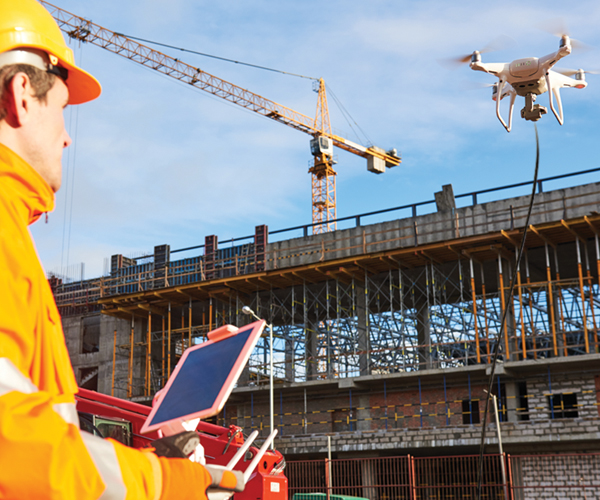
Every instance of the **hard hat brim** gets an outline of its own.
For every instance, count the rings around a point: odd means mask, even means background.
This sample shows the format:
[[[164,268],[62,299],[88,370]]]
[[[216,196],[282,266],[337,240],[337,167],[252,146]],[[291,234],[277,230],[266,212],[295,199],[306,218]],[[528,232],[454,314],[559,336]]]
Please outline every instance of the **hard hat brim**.
[[[68,64],[65,60],[61,60],[59,66],[65,67],[68,71],[68,78],[65,82],[69,91],[69,104],[71,105],[84,103],[96,99],[101,93],[101,86],[97,79],[87,72],[79,67]]]

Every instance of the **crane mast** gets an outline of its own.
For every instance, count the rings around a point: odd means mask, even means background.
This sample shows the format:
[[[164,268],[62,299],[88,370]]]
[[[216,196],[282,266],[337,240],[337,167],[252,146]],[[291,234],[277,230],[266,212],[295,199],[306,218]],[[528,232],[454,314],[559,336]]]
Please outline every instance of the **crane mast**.
[[[332,133],[330,125],[325,85],[323,79],[318,80],[318,95],[317,110],[315,119],[245,89],[128,38],[121,34],[109,30],[51,4],[44,0],[39,0],[48,10],[57,22],[59,26],[70,38],[98,46],[235,104],[308,134],[312,136],[311,151],[314,157],[314,164],[309,170],[312,177],[312,201],[313,233],[320,233],[335,230],[336,208],[336,197],[333,146],[337,147],[367,159],[368,170],[375,173],[382,173],[388,168],[399,165],[401,161],[395,150],[385,151],[374,146],[366,147]]]
[[[314,234],[328,232],[336,229],[336,213],[336,173],[333,168],[334,160],[330,145],[326,139],[331,133],[325,83],[321,78],[318,82],[318,98],[315,119],[315,128],[320,131],[311,141],[311,152],[314,158],[314,165],[308,170],[311,175],[312,197],[312,219],[314,224],[313,229]]]

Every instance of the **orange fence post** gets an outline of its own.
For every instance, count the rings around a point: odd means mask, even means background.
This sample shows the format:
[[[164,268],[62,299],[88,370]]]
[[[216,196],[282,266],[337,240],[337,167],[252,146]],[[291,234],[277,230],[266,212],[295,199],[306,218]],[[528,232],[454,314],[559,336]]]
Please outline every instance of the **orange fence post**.
[[[410,497],[413,500],[417,500],[416,485],[415,477],[414,462],[414,457],[407,455],[408,463],[408,475],[409,479]]]
[[[506,498],[507,500],[510,498],[514,498],[514,490],[512,473],[512,469],[511,458],[509,454],[506,454],[506,462],[508,466],[508,483],[506,486],[507,493],[510,493],[510,495],[507,494]]]

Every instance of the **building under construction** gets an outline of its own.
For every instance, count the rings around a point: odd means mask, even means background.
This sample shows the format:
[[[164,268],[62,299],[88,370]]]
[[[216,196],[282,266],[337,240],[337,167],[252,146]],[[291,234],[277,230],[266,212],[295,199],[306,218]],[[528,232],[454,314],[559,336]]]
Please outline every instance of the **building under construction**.
[[[527,468],[526,456],[560,454],[561,460],[544,462],[548,475],[568,471],[574,485],[566,498],[600,498],[600,486],[595,477],[600,469],[600,285],[600,182],[553,190],[557,178],[539,181],[520,266],[514,264],[523,237],[531,185],[521,185],[523,196],[502,199],[503,188],[456,196],[448,185],[432,201],[337,221],[347,228],[316,235],[310,226],[269,233],[267,226],[256,226],[254,235],[220,244],[217,236],[206,236],[203,246],[173,251],[167,244],[155,247],[154,254],[136,259],[112,255],[110,274],[91,280],[67,283],[50,277],[79,385],[147,404],[168,378],[186,347],[205,341],[207,332],[224,324],[243,325],[250,321],[240,310],[247,305],[273,326],[274,422],[279,431],[277,446],[289,460],[323,459],[329,451],[334,459],[405,457],[406,488],[418,488],[428,466],[424,461],[438,455],[467,456],[478,452],[492,354],[498,342],[502,318],[506,311],[505,336],[501,339],[494,386],[504,451],[512,455],[511,484],[533,484],[541,466]],[[267,334],[259,343],[236,389],[218,418],[218,423],[269,432],[269,347]],[[372,469],[359,468],[360,490],[343,490],[372,498],[411,497],[376,489],[387,480],[380,462]],[[498,452],[496,430],[487,433],[488,453]],[[521,489],[519,498],[538,498],[536,490]],[[366,225],[370,216],[388,220]],[[512,297],[508,294],[513,279],[516,283]],[[496,201],[480,202],[495,195]]]

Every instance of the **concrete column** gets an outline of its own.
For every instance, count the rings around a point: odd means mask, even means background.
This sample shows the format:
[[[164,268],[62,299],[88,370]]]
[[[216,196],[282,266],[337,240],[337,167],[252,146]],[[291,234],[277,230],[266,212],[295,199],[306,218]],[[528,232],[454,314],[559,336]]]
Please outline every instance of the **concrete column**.
[[[81,353],[81,347],[83,328],[83,317],[70,317],[62,319],[62,324],[67,348],[73,364],[73,359]]]
[[[429,309],[426,302],[417,303],[417,323],[418,345],[423,347],[418,348],[419,357],[419,369],[432,369],[433,367],[430,348],[431,343]]]
[[[238,385],[243,386],[248,386],[250,381],[250,371],[249,364],[247,363],[244,368],[238,380]]]
[[[516,410],[519,406],[519,395],[518,384],[514,382],[505,381],[506,404],[508,421],[511,422],[518,422],[519,420],[518,415]]]
[[[443,213],[454,212],[456,208],[455,199],[453,192],[452,184],[442,185],[442,191],[434,193],[436,203],[437,211]]]
[[[563,334],[564,334],[564,330],[562,326],[561,315],[561,307],[559,298],[559,294],[557,289],[553,287],[553,303],[555,318],[555,325],[556,337],[557,349],[558,357],[564,357],[565,354],[564,351],[565,344]]]
[[[367,298],[364,285],[359,285],[355,286],[356,294],[357,328],[359,358],[359,363],[360,375],[370,375],[371,371],[370,348],[370,336],[368,320]]]
[[[243,429],[247,427],[249,428],[250,426],[249,419],[245,419],[245,405],[241,403],[237,405],[237,420],[235,424]]]
[[[285,378],[287,382],[294,382],[295,376],[295,366],[294,351],[295,343],[294,339],[287,335],[286,334],[285,341]]]
[[[318,325],[312,321],[308,321],[305,325],[305,347],[306,369],[306,380],[314,380],[318,373],[318,364],[317,355],[318,353],[317,344]]]
[[[134,347],[133,368],[133,388],[132,397],[139,397],[144,395],[146,361],[146,346],[142,346]],[[147,339],[147,323],[146,319],[142,319],[136,318],[134,324],[134,344],[139,343],[145,343]],[[172,362],[173,360],[173,353],[172,355]],[[175,351],[174,347],[172,352]]]
[[[366,395],[362,395],[358,397],[358,408],[366,408],[364,409],[357,409],[357,417],[356,430],[361,431],[367,431],[371,430],[371,421],[366,419],[371,417],[370,402],[370,398],[368,394]]]

